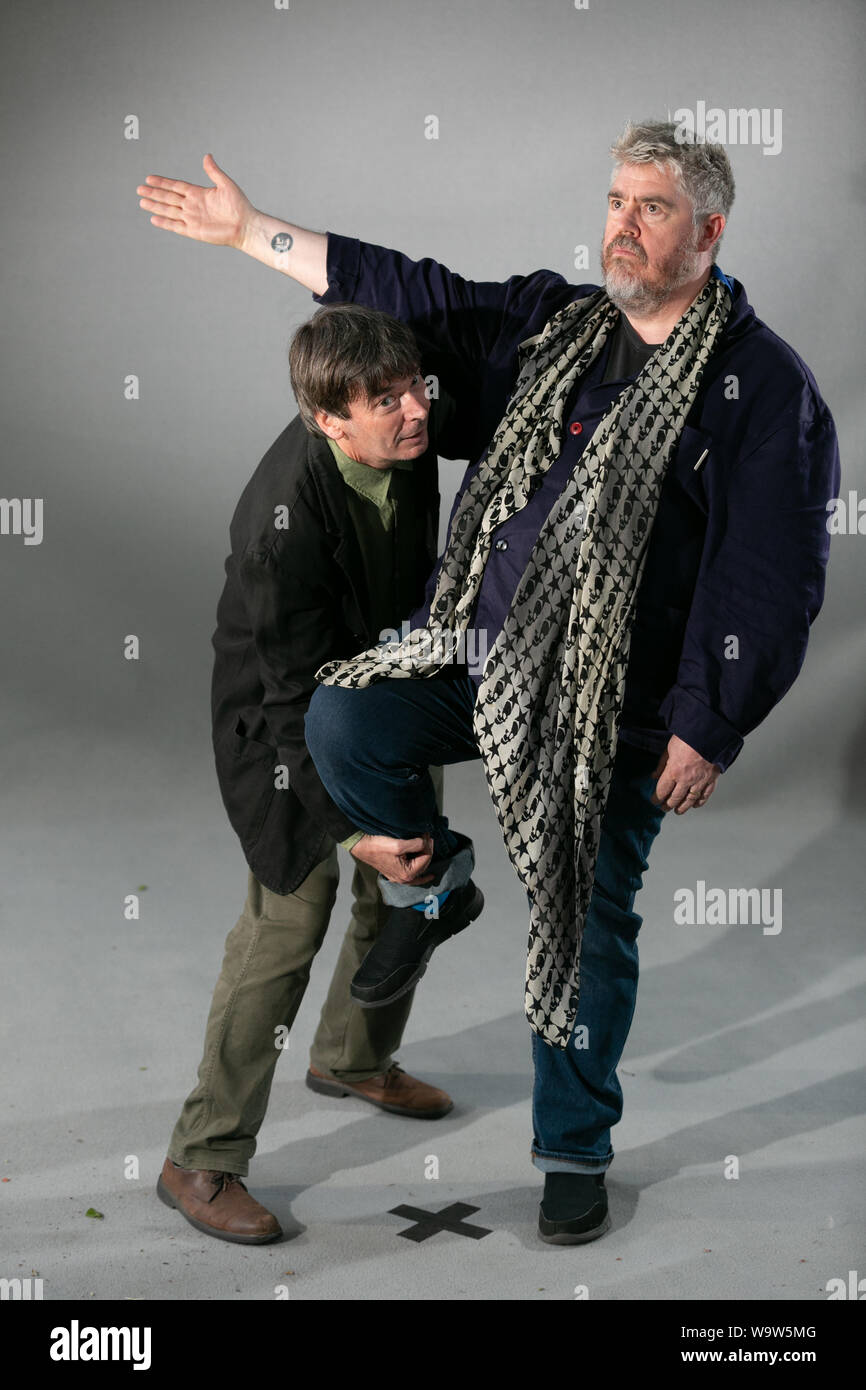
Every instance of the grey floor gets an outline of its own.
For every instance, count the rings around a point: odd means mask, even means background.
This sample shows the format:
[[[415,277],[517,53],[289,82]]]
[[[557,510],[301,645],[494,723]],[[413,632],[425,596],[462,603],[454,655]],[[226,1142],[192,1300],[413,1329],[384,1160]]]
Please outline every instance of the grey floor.
[[[281,1286],[295,1299],[573,1299],[577,1289],[592,1299],[824,1300],[828,1280],[863,1268],[863,997],[864,821],[802,763],[771,756],[759,730],[752,764],[727,775],[704,812],[665,819],[642,894],[642,977],[637,1014],[620,1073],[626,1101],[609,1182],[613,1229],[589,1247],[547,1247],[535,1235],[541,1176],[531,1165],[529,1032],[521,1011],[526,931],[521,891],[507,861],[478,764],[450,770],[446,796],[453,822],[473,830],[487,909],[473,929],[437,953],[419,990],[399,1060],[407,1070],[449,1090],[456,1108],[444,1121],[423,1123],[386,1115],[359,1101],[318,1097],[304,1087],[309,1045],[346,918],[346,873],[335,917],[277,1078],[250,1178],[251,1190],[277,1213],[289,1237],[275,1246],[252,1250],[205,1238],[156,1200],[154,1186],[179,1105],[194,1080],[206,1011],[226,935],[242,903],[246,868],[223,816],[209,764],[206,731],[147,754],[56,730],[50,762],[13,761],[7,786],[16,814],[3,848],[3,1127],[0,1142],[0,1276],[42,1277],[45,1299],[272,1299]],[[779,887],[783,892],[783,929],[773,937],[756,926],[676,926],[673,891],[700,878],[712,886]],[[443,1232],[419,1244],[400,1237],[407,1224],[387,1212],[402,1202],[437,1210],[457,1200],[480,1208],[471,1220],[492,1231],[481,1241]],[[139,922],[124,920],[123,898],[144,883]],[[739,1160],[739,1178],[724,1177],[731,1156]],[[430,1156],[438,1158],[439,1179],[426,1179]]]

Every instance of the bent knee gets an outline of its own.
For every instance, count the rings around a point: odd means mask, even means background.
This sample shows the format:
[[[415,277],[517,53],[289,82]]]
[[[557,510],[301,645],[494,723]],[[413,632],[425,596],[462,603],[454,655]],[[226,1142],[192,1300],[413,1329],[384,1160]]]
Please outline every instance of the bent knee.
[[[342,687],[319,685],[314,691],[305,716],[304,729],[307,746],[315,761],[336,749],[343,740],[350,742],[356,737],[358,725],[356,691]]]

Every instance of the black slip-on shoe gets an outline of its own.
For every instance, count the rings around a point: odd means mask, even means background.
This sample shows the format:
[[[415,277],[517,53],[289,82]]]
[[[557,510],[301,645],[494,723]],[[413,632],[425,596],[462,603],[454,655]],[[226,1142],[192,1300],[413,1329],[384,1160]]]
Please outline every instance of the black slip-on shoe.
[[[437,946],[466,927],[480,915],[484,904],[483,894],[471,880],[466,884],[450,891],[436,918],[428,918],[425,912],[411,907],[393,907],[383,928],[352,980],[350,990],[352,997],[364,1008],[383,1007],[411,990],[425,972],[431,955]]]
[[[545,1174],[544,1194],[539,1210],[538,1228],[541,1239],[548,1243],[565,1244],[577,1244],[589,1242],[603,1235],[610,1227],[607,1193],[604,1186],[604,1172],[596,1174],[554,1172]]]

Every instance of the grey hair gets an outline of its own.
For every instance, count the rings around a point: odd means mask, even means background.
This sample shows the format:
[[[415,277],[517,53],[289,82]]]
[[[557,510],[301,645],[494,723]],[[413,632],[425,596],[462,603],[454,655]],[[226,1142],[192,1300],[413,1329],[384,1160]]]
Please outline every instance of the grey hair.
[[[614,172],[624,164],[650,163],[671,169],[681,190],[692,204],[692,220],[696,230],[708,216],[719,212],[727,218],[735,196],[735,187],[732,169],[723,145],[695,139],[693,133],[672,122],[652,121],[637,123],[629,121],[610,150],[614,163]],[[712,260],[716,259],[720,237],[713,247]]]

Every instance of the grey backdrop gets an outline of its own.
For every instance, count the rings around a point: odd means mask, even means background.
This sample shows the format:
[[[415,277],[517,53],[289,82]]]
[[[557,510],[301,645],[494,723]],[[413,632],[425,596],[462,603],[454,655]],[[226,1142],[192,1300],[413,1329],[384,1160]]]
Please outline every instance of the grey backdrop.
[[[769,157],[756,145],[729,146],[738,192],[719,262],[744,283],[756,311],[806,358],[838,422],[844,487],[863,491],[863,47],[866,13],[860,0],[657,0],[592,0],[585,11],[564,0],[295,1],[283,12],[264,0],[162,0],[158,3],[5,3],[2,21],[3,496],[44,498],[44,542],[0,535],[3,606],[3,859],[0,896],[7,966],[6,1050],[22,1082],[15,1101],[36,1164],[47,1160],[42,1115],[71,1136],[95,1106],[133,1106],[145,1062],[159,1116],[140,1139],[158,1151],[193,1070],[220,946],[242,900],[243,863],[219,803],[209,744],[210,643],[231,511],[250,472],[293,412],[285,355],[292,329],[316,307],[303,289],[233,252],[195,244],[152,228],[134,190],[149,171],[202,182],[201,156],[209,150],[261,209],[318,229],[333,229],[436,258],[474,278],[499,278],[547,265],[578,281],[597,277],[611,141],[626,120],[706,105],[782,109],[782,151]],[[738,883],[764,882],[776,855],[789,864],[808,845],[812,880],[846,825],[862,846],[864,747],[864,535],[834,540],[827,596],[800,679],[723,779],[702,819],[684,817],[667,833]],[[451,819],[470,812],[494,847],[498,836],[479,774],[455,776]],[[863,905],[857,849],[838,854],[828,877],[859,921]],[[508,1006],[520,1013],[523,922],[510,926]],[[146,884],[139,923],[123,921],[123,896]],[[443,464],[444,515],[463,465]],[[446,1032],[432,994],[420,1005],[431,1029]],[[573,270],[573,247],[590,246],[591,272]],[[141,660],[124,660],[123,637],[140,637]],[[140,377],[140,400],[124,400],[124,377]],[[439,140],[424,139],[425,116],[439,118]],[[141,122],[137,141],[123,138],[128,114]]]
[[[593,0],[585,12],[565,2],[293,3],[288,11],[232,0],[123,5],[6,4],[3,74],[4,496],[44,497],[45,535],[40,547],[0,537],[5,616],[7,727],[42,754],[23,779],[25,796],[58,786],[53,737],[77,731],[91,755],[107,738],[195,764],[207,745],[203,716],[212,620],[231,509],[248,474],[293,411],[284,354],[292,329],[316,307],[304,290],[231,251],[194,244],[152,228],[133,191],[148,171],[203,181],[200,156],[210,150],[259,207],[315,228],[339,230],[437,258],[474,278],[496,278],[546,265],[574,278],[573,246],[588,243],[595,277],[609,167],[607,146],[626,119],[697,105],[783,109],[783,146],[774,157],[753,146],[730,147],[738,193],[719,262],[744,282],[758,313],[805,356],[834,412],[842,440],[845,485],[862,490],[862,167],[856,137],[865,116],[858,54],[866,23],[863,5],[852,3]],[[850,795],[849,766],[860,714],[862,538],[843,537],[834,548],[827,600],[800,683],[735,768],[738,797],[772,777],[833,796]],[[81,777],[84,795],[97,795],[89,761],[75,757],[59,782]],[[139,665],[122,660],[120,638],[131,631],[142,639]],[[140,376],[140,401],[124,400],[125,374]],[[424,116],[439,115],[440,139],[424,139]],[[140,139],[123,138],[127,113],[140,118]],[[445,502],[462,469],[445,467]],[[799,751],[779,762],[779,741]]]

